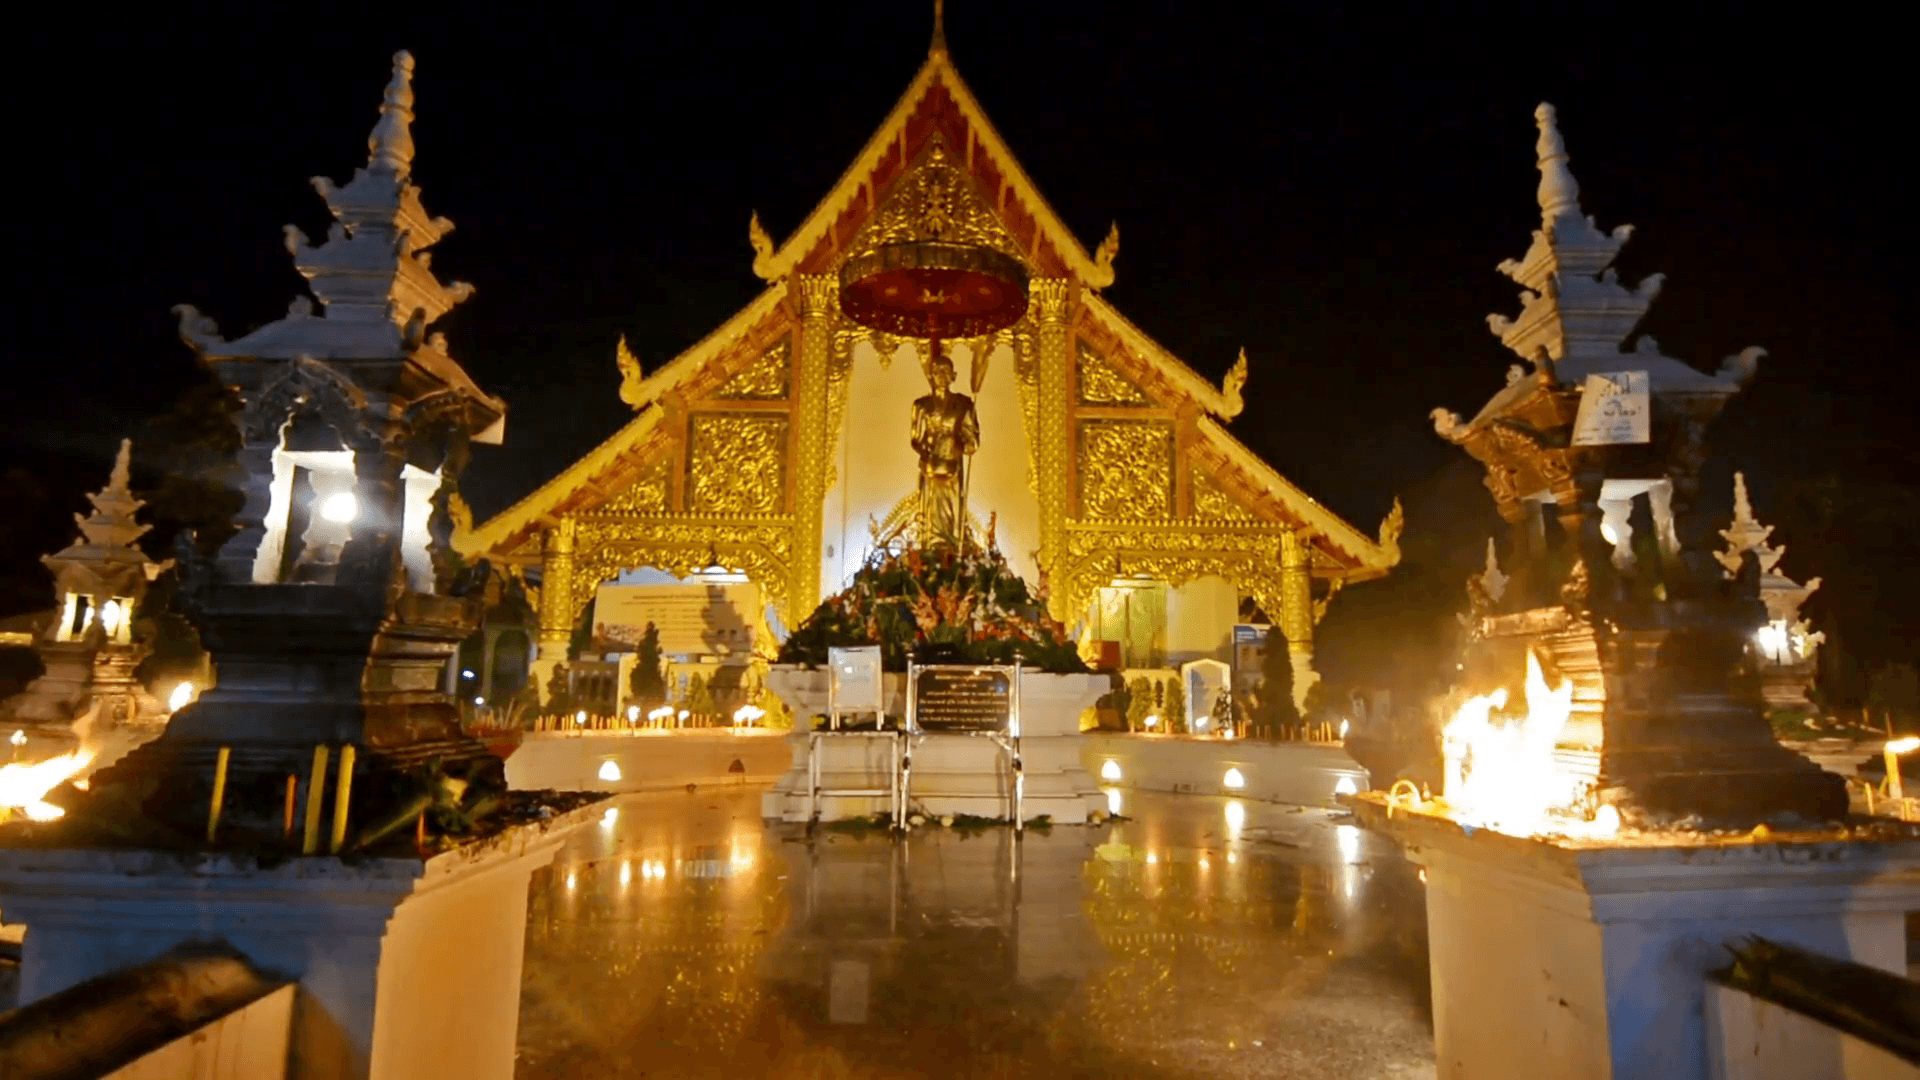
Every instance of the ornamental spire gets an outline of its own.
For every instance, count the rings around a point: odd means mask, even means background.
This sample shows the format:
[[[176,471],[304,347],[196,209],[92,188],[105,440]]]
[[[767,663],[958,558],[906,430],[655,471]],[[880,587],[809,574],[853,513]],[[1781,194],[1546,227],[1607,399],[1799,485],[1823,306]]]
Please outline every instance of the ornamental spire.
[[[1540,132],[1536,146],[1541,177],[1538,189],[1538,201],[1542,211],[1544,225],[1551,228],[1557,218],[1569,215],[1579,217],[1579,186],[1568,167],[1569,157],[1557,125],[1557,112],[1553,105],[1543,102],[1533,112]]]
[[[934,9],[933,28],[929,51],[930,56],[942,55],[947,53],[947,45],[944,32],[944,0],[934,0]]]
[[[410,131],[414,98],[411,82],[414,59],[407,50],[394,53],[391,79],[386,88],[383,103],[380,108],[381,117],[369,135],[369,166],[373,171],[391,173],[404,178],[409,172],[414,153],[414,144]]]

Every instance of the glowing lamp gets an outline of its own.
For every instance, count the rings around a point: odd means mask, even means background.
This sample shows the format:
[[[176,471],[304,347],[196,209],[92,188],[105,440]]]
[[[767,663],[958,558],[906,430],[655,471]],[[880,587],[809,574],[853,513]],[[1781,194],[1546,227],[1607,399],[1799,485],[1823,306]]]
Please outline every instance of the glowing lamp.
[[[484,706],[485,700],[483,696],[476,696],[473,700],[474,706]]]
[[[1619,541],[1618,535],[1611,523],[1603,521],[1600,527],[1600,532],[1602,537],[1608,544],[1617,545]]]
[[[580,710],[575,713],[574,720],[577,725],[582,725],[586,722],[587,714],[584,710]]]
[[[124,606],[116,599],[109,599],[102,605],[100,613],[100,620],[104,633],[109,637],[116,637],[121,629],[125,616]]]
[[[1238,767],[1229,767],[1223,775],[1223,786],[1231,790],[1241,790],[1245,788],[1245,779]]]
[[[626,715],[629,723],[634,723],[639,720],[641,711],[638,705],[633,705],[628,707]]]
[[[12,746],[16,748],[24,745],[27,740],[23,729],[15,731],[10,737],[9,741]]]
[[[168,705],[169,711],[176,712],[183,708],[194,700],[194,684],[188,681],[181,681],[171,692],[168,699]]]
[[[599,780],[610,783],[616,783],[622,780],[622,771],[616,762],[612,760],[607,760],[600,765],[597,775]]]
[[[1108,759],[1102,765],[1100,771],[1101,779],[1110,782],[1119,782],[1122,778],[1122,769],[1116,760]]]
[[[1335,795],[1356,795],[1358,790],[1356,782],[1351,775],[1342,775],[1334,788]]]
[[[320,504],[319,511],[321,517],[328,521],[341,524],[351,523],[357,516],[358,510],[357,497],[351,492],[337,492],[325,497]]]

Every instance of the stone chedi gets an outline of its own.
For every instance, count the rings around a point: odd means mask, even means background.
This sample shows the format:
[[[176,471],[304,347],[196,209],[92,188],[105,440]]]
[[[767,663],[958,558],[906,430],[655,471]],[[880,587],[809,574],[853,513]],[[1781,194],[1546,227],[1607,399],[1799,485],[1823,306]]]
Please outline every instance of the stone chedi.
[[[400,781],[364,784],[436,761],[446,771],[479,770],[483,788],[497,782],[498,762],[462,732],[446,686],[449,658],[478,622],[478,599],[463,595],[466,577],[447,547],[457,478],[473,438],[499,438],[505,406],[476,387],[428,327],[473,290],[465,284],[444,285],[430,272],[428,248],[453,226],[426,213],[412,178],[412,57],[400,52],[369,145],[369,162],[343,187],[317,177],[313,182],[337,220],[318,247],[289,226],[287,247],[322,307],[297,298],[286,317],[229,342],[192,307],[179,307],[182,336],[238,398],[245,500],[234,534],[209,561],[183,543],[183,602],[212,656],[219,684],[173,718],[163,737],[122,763],[120,780],[160,779],[160,791],[203,784],[217,746],[232,750],[224,828],[281,830],[286,776],[308,780],[307,763],[315,745],[357,746],[366,815],[378,815],[383,798],[409,787]],[[204,815],[205,794],[183,802]]]
[[[1560,735],[1561,760],[1586,760],[1595,794],[1632,820],[1700,815],[1749,822],[1790,811],[1817,821],[1841,815],[1847,806],[1841,782],[1776,744],[1764,719],[1750,643],[1766,621],[1759,562],[1747,551],[1730,577],[1709,551],[1710,525],[1698,511],[1699,471],[1707,456],[1706,427],[1755,371],[1762,349],[1747,348],[1710,376],[1666,355],[1643,333],[1632,353],[1621,349],[1660,289],[1657,274],[1629,289],[1609,266],[1632,232],[1625,226],[1604,234],[1580,211],[1578,191],[1551,105],[1537,109],[1541,224],[1525,257],[1499,268],[1523,287],[1519,317],[1491,316],[1491,329],[1532,367],[1510,369],[1508,383],[1468,421],[1441,408],[1433,412],[1436,430],[1487,466],[1486,484],[1512,528],[1504,592],[1469,588],[1475,608],[1464,681],[1477,694],[1500,684],[1518,690],[1530,651],[1573,684],[1572,716]],[[1611,405],[1621,423],[1590,428],[1582,407],[1596,414]]]
[[[1719,531],[1728,548],[1714,553],[1730,579],[1739,573],[1745,555],[1751,552],[1759,563],[1761,597],[1768,619],[1755,635],[1754,647],[1758,652],[1763,696],[1769,706],[1780,708],[1804,708],[1811,704],[1807,696],[1816,673],[1816,652],[1824,640],[1824,632],[1814,631],[1800,614],[1802,604],[1822,583],[1817,576],[1801,586],[1776,569],[1787,548],[1767,542],[1774,528],[1754,519],[1743,473],[1735,472],[1734,517],[1730,526]]]
[[[97,739],[110,729],[126,727],[150,738],[165,719],[162,705],[133,676],[148,647],[134,636],[133,616],[151,584],[170,564],[150,561],[135,543],[150,528],[134,520],[143,503],[129,491],[131,442],[123,439],[107,487],[88,496],[94,512],[74,516],[81,535],[65,549],[41,559],[53,576],[56,595],[55,616],[34,645],[46,671],[21,694],[0,707],[11,722],[60,741]]]
[[[1022,579],[1046,583],[1051,613],[1069,626],[1144,589],[1158,597],[1136,656],[1158,651],[1171,661],[1225,653],[1242,598],[1252,598],[1284,630],[1297,667],[1296,693],[1309,687],[1316,611],[1339,586],[1380,577],[1398,560],[1398,518],[1370,537],[1307,496],[1228,433],[1227,424],[1243,410],[1247,360],[1213,385],[1130,322],[1100,295],[1113,281],[1118,231],[1089,252],[1054,212],[988,119],[939,36],[904,94],[828,195],[779,244],[755,216],[748,227],[762,293],[693,347],[643,375],[630,351],[618,350],[621,399],[636,409],[634,420],[538,490],[458,540],[462,551],[540,573],[542,686],[601,581],[644,567],[686,576],[714,561],[747,574],[788,629],[849,583],[893,523],[911,519],[922,461],[902,434],[929,384],[931,351],[903,335],[931,336],[921,323],[876,328],[873,270],[909,244],[932,237],[972,252],[965,266],[999,282],[1023,277],[1029,302],[1010,325],[959,328],[940,344],[956,370],[955,390],[973,398],[981,439],[965,473],[969,519],[994,523],[1000,547]],[[956,320],[972,309],[957,289],[938,299]]]

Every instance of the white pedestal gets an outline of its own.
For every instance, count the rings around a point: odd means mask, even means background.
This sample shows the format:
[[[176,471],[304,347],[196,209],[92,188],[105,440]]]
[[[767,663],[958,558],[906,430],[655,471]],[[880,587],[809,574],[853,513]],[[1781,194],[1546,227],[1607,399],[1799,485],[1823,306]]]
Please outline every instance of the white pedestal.
[[[1465,828],[1448,819],[1387,809],[1372,795],[1354,802],[1362,823],[1399,840],[1409,858],[1425,868],[1437,1073],[1444,1080],[1504,1077],[1708,1080],[1705,973],[1728,964],[1726,944],[1756,935],[1905,975],[1905,911],[1920,908],[1920,842],[1824,842],[1810,838],[1779,842],[1627,847],[1525,839]]]
[[[541,825],[522,826],[469,847],[426,859],[366,858],[350,863],[331,857],[294,858],[267,868],[214,856],[142,851],[0,850],[0,906],[9,922],[26,923],[19,1001],[23,1005],[103,974],[145,962],[186,941],[224,940],[264,969],[298,980],[301,992],[294,1016],[292,1076],[383,1080],[435,1076],[509,1079],[513,1076],[529,877],[552,859],[563,836],[601,811],[589,807]]]
[[[1083,765],[1080,714],[1109,689],[1106,677],[1098,675],[1052,675],[1027,672],[1021,676],[1021,752],[1024,777],[1024,814],[1029,819],[1047,814],[1058,824],[1078,824],[1105,807],[1104,797]],[[998,818],[1007,816],[1010,797],[1004,751],[987,738],[963,735],[928,735],[914,738],[910,800],[913,810],[931,815],[966,814]],[[887,790],[891,765],[872,739],[821,740],[823,787],[862,790]],[[797,729],[792,736],[792,767],[763,798],[763,818],[796,822],[807,820],[811,761],[807,733]],[[816,696],[823,713],[826,672],[776,671],[767,681],[800,718],[813,715]],[[822,821],[869,816],[889,809],[886,796],[823,797],[819,805]]]

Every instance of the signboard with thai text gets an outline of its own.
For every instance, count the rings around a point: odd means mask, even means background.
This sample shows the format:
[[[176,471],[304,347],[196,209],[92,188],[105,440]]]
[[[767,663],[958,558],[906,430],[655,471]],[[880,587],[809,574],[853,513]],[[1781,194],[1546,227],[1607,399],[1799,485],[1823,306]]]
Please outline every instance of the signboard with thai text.
[[[752,653],[761,604],[758,587],[750,583],[696,584],[603,585],[597,590],[593,614],[593,653],[634,651],[649,622],[658,629],[661,653],[670,656],[748,656]]]
[[[1651,436],[1651,417],[1648,373],[1643,371],[1588,374],[1583,388],[1574,424],[1571,442],[1575,446],[1648,443]]]
[[[987,733],[1016,733],[1017,708],[1016,697],[1017,668],[1011,666],[915,665],[909,671],[909,728],[928,732]]]

